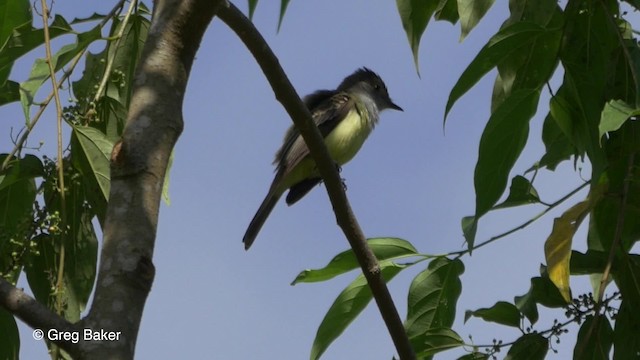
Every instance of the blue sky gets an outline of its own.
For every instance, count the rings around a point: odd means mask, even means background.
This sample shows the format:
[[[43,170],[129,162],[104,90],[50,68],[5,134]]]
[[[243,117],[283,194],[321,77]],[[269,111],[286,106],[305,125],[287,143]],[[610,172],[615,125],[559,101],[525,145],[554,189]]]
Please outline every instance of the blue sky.
[[[338,293],[356,277],[355,272],[324,283],[289,286],[300,270],[323,267],[333,256],[349,247],[336,223],[324,187],[317,188],[292,208],[279,203],[248,253],[244,251],[241,240],[248,223],[266,193],[273,176],[272,158],[290,121],[273,94],[256,63],[239,39],[217,18],[206,33],[193,68],[184,105],[185,129],[176,148],[170,183],[171,205],[162,205],[154,261],[158,272],[144,312],[137,347],[136,358],[307,359],[317,327]],[[421,41],[419,79],[394,2],[346,1],[291,1],[280,32],[276,34],[279,6],[276,1],[259,2],[254,21],[272,48],[301,96],[321,88],[335,88],[344,76],[365,65],[383,76],[393,100],[406,111],[387,111],[359,155],[341,171],[348,186],[347,195],[367,237],[397,236],[412,242],[420,252],[435,254],[459,250],[465,246],[459,219],[474,212],[473,174],[481,132],[488,118],[493,72],[454,106],[443,133],[442,120],[448,94],[461,72],[508,15],[507,1],[498,1],[483,21],[461,44],[459,26],[433,21]],[[498,300],[510,301],[528,291],[530,278],[539,274],[539,265],[544,262],[543,244],[550,231],[553,217],[560,215],[560,208],[529,228],[463,258],[466,268],[454,329],[466,340],[471,333],[476,344],[488,344],[495,338],[513,342],[520,332],[473,319],[463,326],[464,310],[491,306]],[[372,303],[328,350],[322,359],[389,359],[395,352],[377,309]],[[542,171],[535,182],[542,199],[552,203],[582,182],[568,161],[555,172]],[[478,242],[510,229],[543,210],[540,206],[492,212],[479,223]],[[540,140],[541,124],[547,110],[548,94],[543,95],[537,116],[531,123],[530,140],[512,174],[521,174],[545,153]],[[57,1],[53,10],[71,18],[107,10],[112,2]],[[406,295],[412,278],[425,267],[416,267],[398,275],[389,286],[402,317],[406,316]],[[32,144],[45,141],[42,153],[55,154],[54,118],[51,111],[33,135]],[[21,324],[22,358],[47,358],[45,345],[32,339],[30,329]],[[569,358],[577,330],[573,328],[555,346],[561,354],[547,356],[551,359]],[[0,116],[17,129],[23,121],[19,105],[0,107]],[[32,63],[26,61],[16,64],[13,80],[24,81]],[[561,310],[540,319],[537,329],[548,329],[554,318],[565,319]],[[574,279],[574,294],[589,291],[587,279]],[[463,351],[439,354],[438,359],[456,359]],[[0,151],[8,150],[7,136],[1,136]],[[584,191],[568,201],[569,206],[584,198]],[[589,166],[578,164],[585,179],[589,176]],[[578,249],[584,249],[583,231],[577,237]],[[31,57],[42,57],[45,49],[37,49]],[[245,1],[236,5],[246,10]]]

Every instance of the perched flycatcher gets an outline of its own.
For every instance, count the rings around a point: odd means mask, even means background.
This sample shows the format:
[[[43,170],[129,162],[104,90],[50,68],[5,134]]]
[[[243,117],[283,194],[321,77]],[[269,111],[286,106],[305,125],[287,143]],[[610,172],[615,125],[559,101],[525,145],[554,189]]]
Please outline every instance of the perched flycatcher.
[[[391,100],[383,80],[374,72],[366,68],[362,68],[345,78],[336,90],[319,90],[307,96],[303,99],[311,114],[313,120],[323,137],[330,155],[337,165],[344,165],[355,156],[379,120],[379,113],[386,109],[403,110]],[[284,141],[275,156],[276,174],[267,194],[248,227],[243,239],[245,249],[249,249],[267,218],[282,195],[288,189],[286,204],[292,205],[303,197],[322,180],[305,142],[295,126],[291,126],[285,134]]]

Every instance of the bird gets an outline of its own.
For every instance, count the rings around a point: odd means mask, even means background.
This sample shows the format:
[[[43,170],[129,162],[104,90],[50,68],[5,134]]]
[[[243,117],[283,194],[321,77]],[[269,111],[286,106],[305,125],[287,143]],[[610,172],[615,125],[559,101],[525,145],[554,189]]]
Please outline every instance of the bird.
[[[361,67],[344,79],[335,90],[318,90],[303,98],[303,102],[310,112],[314,123],[318,128],[332,159],[339,168],[351,160],[360,149],[378,122],[380,112],[386,109],[404,111],[390,99],[386,85],[380,76],[366,67]],[[267,194],[251,221],[243,238],[245,250],[250,248],[269,215],[287,189],[286,203],[290,206],[297,202],[322,181],[320,174],[305,142],[296,127],[292,125],[286,132],[281,146],[274,156],[275,175]]]

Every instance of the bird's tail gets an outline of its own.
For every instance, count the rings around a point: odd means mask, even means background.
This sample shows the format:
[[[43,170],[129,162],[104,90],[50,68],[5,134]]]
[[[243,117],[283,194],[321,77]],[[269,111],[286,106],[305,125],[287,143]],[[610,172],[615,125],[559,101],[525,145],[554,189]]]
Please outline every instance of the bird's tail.
[[[260,206],[250,223],[243,238],[243,241],[246,251],[251,247],[263,225],[277,203],[282,194],[282,191],[277,191],[272,187]]]

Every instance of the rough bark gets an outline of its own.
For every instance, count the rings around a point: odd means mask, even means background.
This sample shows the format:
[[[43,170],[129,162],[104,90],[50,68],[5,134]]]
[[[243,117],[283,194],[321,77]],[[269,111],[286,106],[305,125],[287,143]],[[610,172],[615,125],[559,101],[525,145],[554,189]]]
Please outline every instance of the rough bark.
[[[183,128],[182,105],[190,69],[204,32],[214,15],[220,1],[194,0],[190,1],[170,0],[159,0],[154,3],[154,10],[149,34],[134,81],[133,95],[125,129],[121,140],[114,148],[111,160],[111,189],[104,231],[104,238],[98,279],[91,311],[84,320],[83,327],[97,330],[121,331],[120,341],[104,342],[87,342],[82,347],[82,357],[89,358],[132,359],[138,331],[144,306],[153,281],[155,269],[152,261],[162,189],[166,170],[172,150]]]
[[[57,344],[77,359],[133,359],[138,331],[145,303],[153,282],[155,270],[152,260],[161,198],[165,174],[172,150],[183,128],[182,105],[188,78],[196,52],[206,29],[223,0],[155,0],[150,32],[135,74],[133,94],[122,139],[114,147],[111,160],[111,184],[108,209],[103,230],[103,244],[95,293],[89,314],[76,324],[70,323],[7,282],[0,278],[0,304],[32,327],[40,330],[80,331],[80,341],[76,343],[62,341]],[[83,333],[89,330],[117,335],[116,341],[83,341]]]

